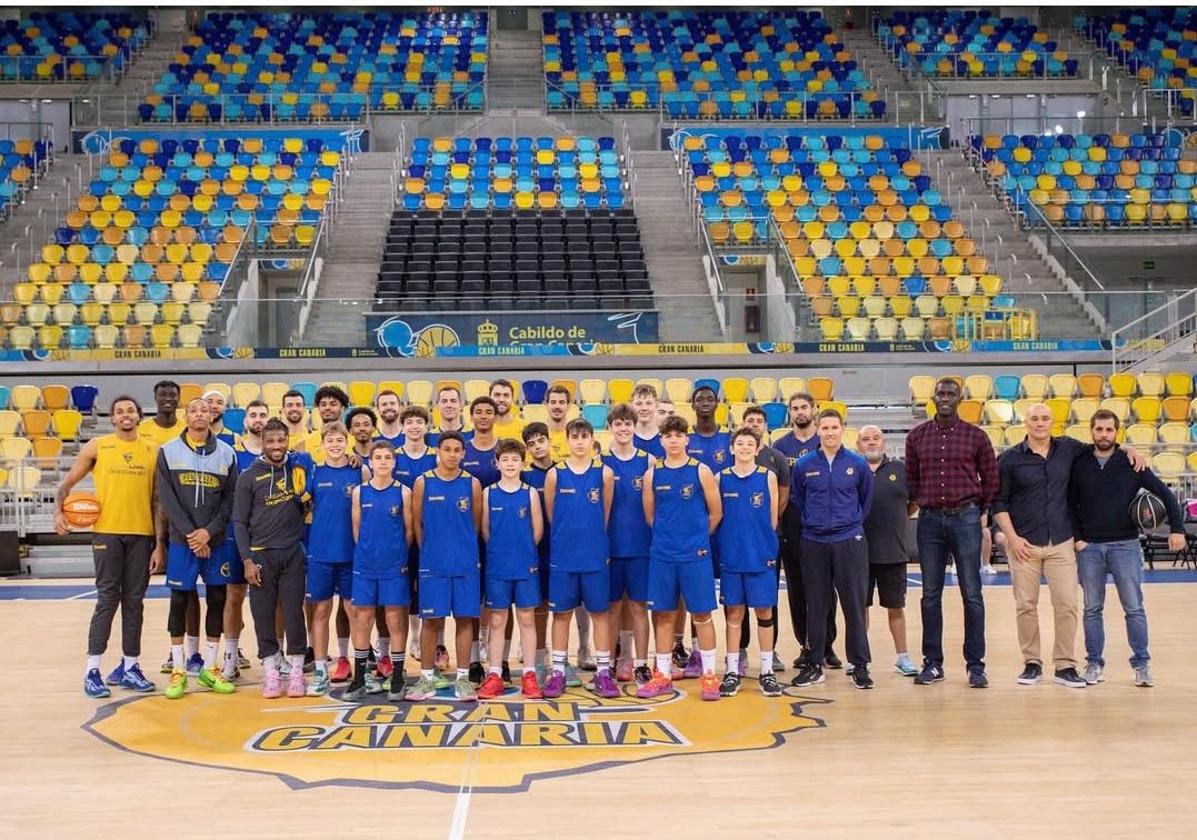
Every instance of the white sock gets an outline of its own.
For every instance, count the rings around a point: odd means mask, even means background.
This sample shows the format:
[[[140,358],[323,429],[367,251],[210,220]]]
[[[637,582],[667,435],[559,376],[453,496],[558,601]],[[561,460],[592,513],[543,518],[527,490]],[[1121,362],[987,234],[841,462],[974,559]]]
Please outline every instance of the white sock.
[[[427,679],[433,679],[435,676],[434,669],[427,669],[421,668],[421,677]]]
[[[238,639],[234,638],[230,638],[226,636],[224,644],[225,652],[225,659],[236,661],[238,654]]]
[[[760,673],[762,674],[773,673],[773,655],[772,651],[765,651],[760,654]]]
[[[377,644],[377,654],[379,658],[388,658],[390,650],[390,636],[379,636]]]
[[[726,673],[737,673],[740,659],[740,653],[728,653],[726,656]],[[704,660],[704,669],[705,667],[705,658]]]
[[[696,635],[692,635],[690,641],[691,642],[690,646],[692,650],[699,648],[699,644],[698,639]]]
[[[198,653],[199,645],[199,637],[197,636],[185,635],[185,651],[188,659]]]
[[[204,648],[204,660],[203,664],[204,670],[217,665],[217,653],[219,641],[206,640]]]
[[[458,668],[456,672],[456,677],[457,681],[468,680],[468,668]]]
[[[715,673],[716,650],[700,650],[703,672],[704,674]]]
[[[262,660],[262,663],[264,670],[268,671],[279,672],[282,657],[281,653],[277,652],[276,653]]]
[[[631,630],[625,631],[621,630],[619,634],[620,658],[625,661],[632,658],[634,645],[634,634]]]
[[[480,662],[480,644],[477,640],[471,643],[470,652],[470,662]]]
[[[610,670],[610,651],[597,651],[595,652],[597,671],[599,673]]]
[[[176,644],[171,644],[171,660],[173,668],[181,670],[186,670],[186,656],[184,652],[184,645]]]
[[[290,656],[289,658],[291,665],[291,674],[299,673],[302,676],[304,664],[304,654]]]
[[[130,670],[138,665],[138,657],[134,656],[124,656],[123,661],[124,667],[126,671]]]
[[[319,658],[315,660],[315,672],[322,674],[327,674],[329,661],[327,658]]]
[[[656,663],[657,669],[663,676],[667,677],[671,676],[671,664],[672,662],[671,653],[660,654],[659,652],[656,656]]]
[[[635,668],[643,667],[647,666],[647,658],[639,658],[637,659],[633,659],[633,664]]]
[[[337,641],[338,647],[339,657],[347,659],[349,658],[350,641],[351,641],[349,637],[338,637]]]
[[[565,673],[568,652],[564,650],[553,650],[552,655],[552,664],[554,672],[558,672]]]
[[[497,676],[501,676],[501,665],[497,664],[488,666],[488,673]]]
[[[85,674],[94,669],[98,670],[101,666],[101,655],[87,655],[87,664]]]

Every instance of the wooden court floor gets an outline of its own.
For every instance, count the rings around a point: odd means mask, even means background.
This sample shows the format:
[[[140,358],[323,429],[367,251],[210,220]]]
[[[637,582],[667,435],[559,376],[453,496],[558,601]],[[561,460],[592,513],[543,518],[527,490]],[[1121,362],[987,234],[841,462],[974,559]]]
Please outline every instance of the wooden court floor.
[[[751,679],[739,697],[704,704],[691,693],[669,704],[633,711],[594,709],[575,712],[591,721],[578,729],[597,742],[604,731],[649,739],[649,746],[490,745],[488,740],[558,732],[551,709],[503,711],[504,726],[470,730],[488,746],[429,747],[453,726],[427,722],[403,735],[426,739],[419,748],[363,748],[364,721],[322,710],[336,701],[261,701],[254,684],[227,698],[197,690],[173,704],[160,696],[136,699],[116,688],[111,701],[90,701],[81,691],[83,640],[93,604],[88,600],[0,600],[0,634],[5,640],[5,677],[0,683],[0,784],[6,795],[0,836],[330,837],[351,834],[487,838],[549,831],[552,836],[587,838],[645,830],[661,838],[908,837],[1193,837],[1197,808],[1190,786],[1197,773],[1197,647],[1194,643],[1197,584],[1155,583],[1145,586],[1156,688],[1133,688],[1120,607],[1112,587],[1107,599],[1107,681],[1098,687],[1071,691],[1049,682],[1024,688],[1013,680],[1020,669],[1010,586],[986,587],[989,691],[968,690],[960,657],[960,603],[954,590],[947,600],[947,683],[921,688],[888,670],[893,652],[881,610],[874,608],[871,635],[877,689],[856,692],[841,672],[830,672],[827,684],[771,701],[759,696]],[[167,648],[165,599],[148,600],[142,658],[152,679]],[[342,746],[323,752],[296,748],[296,736],[335,729]],[[907,620],[914,649],[919,635],[918,588],[911,588]],[[1050,615],[1045,588],[1040,608],[1045,654],[1051,651]],[[375,724],[397,721],[385,700],[372,700]],[[787,630],[781,651],[788,662],[797,652]],[[571,695],[581,709],[589,702],[580,690]],[[120,629],[105,667],[114,665]],[[682,743],[661,744],[663,731]]]

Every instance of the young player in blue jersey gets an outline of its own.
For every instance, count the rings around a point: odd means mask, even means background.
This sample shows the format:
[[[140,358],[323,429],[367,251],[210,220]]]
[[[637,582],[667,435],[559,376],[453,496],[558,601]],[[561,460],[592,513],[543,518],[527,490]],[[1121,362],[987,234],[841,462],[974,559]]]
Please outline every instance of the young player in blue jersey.
[[[432,418],[424,406],[407,406],[397,413],[400,432],[395,437],[401,442],[396,444],[394,477],[411,490],[417,477],[436,466],[436,452],[427,444],[427,431]],[[418,569],[418,547],[413,545],[409,553],[408,572],[412,598],[409,613],[409,653],[413,660],[420,660],[419,635]],[[443,646],[443,639],[438,639],[438,668],[445,668],[448,664],[448,655]],[[395,392],[385,391],[379,394],[378,403],[389,407]]]
[[[651,455],[633,445],[636,416],[632,408],[625,403],[611,407],[608,417],[608,425],[612,432],[610,451],[601,459],[613,472],[614,486],[612,509],[608,529],[611,558],[610,566],[612,626],[619,628],[620,657],[616,664],[616,682],[627,682],[635,678],[638,684],[646,684],[652,675],[647,665],[649,634],[647,606],[649,556],[651,544],[651,531],[644,516],[643,499],[643,479],[651,463]]]
[[[367,694],[382,691],[381,685],[369,678],[370,639],[378,608],[382,608],[394,644],[390,652],[391,670],[388,700],[393,702],[405,700],[405,649],[410,595],[407,571],[408,549],[413,537],[411,491],[394,479],[394,448],[388,441],[372,442],[369,456],[372,478],[353,490],[352,505],[353,534],[355,541],[352,578],[354,673],[343,699],[357,702]]]
[[[728,650],[726,672],[720,687],[721,696],[734,696],[740,689],[739,666],[742,622],[746,619],[746,608],[753,608],[757,619],[761,654],[760,689],[767,696],[779,696],[782,690],[773,673],[773,630],[771,619],[778,592],[775,570],[778,549],[777,526],[779,496],[776,474],[755,462],[761,441],[754,430],[743,426],[732,435],[733,465],[718,474],[723,516],[715,536],[720,549],[721,565],[720,591],[725,613]]]
[[[527,465],[522,474],[523,481],[539,491],[543,491],[548,473],[555,466],[551,456],[551,445],[547,424],[535,420],[524,427],[522,435],[527,451]],[[550,540],[547,533],[538,544],[542,604],[536,609],[535,615],[537,644],[535,660],[536,676],[541,685],[547,680],[549,660],[548,647],[548,587]],[[581,684],[567,664],[567,686],[573,676],[575,685]]]
[[[351,599],[354,547],[352,522],[353,494],[362,481],[362,469],[350,465],[346,452],[348,444],[348,432],[340,422],[333,422],[324,426],[321,432],[324,463],[313,468],[311,482],[312,504],[312,522],[309,526],[306,543],[308,555],[307,576],[307,596],[313,607],[310,635],[315,658],[314,677],[308,688],[308,695],[321,696],[327,693],[330,681],[328,665],[329,627],[333,594],[339,594],[343,600]]]
[[[498,482],[499,474],[495,459],[495,445],[497,441],[494,432],[494,427],[497,407],[494,400],[487,396],[480,396],[470,403],[470,416],[474,429],[474,435],[466,444],[461,467],[480,481],[483,488]]]
[[[618,697],[619,691],[611,672],[608,613],[610,594],[609,558],[607,528],[613,496],[614,474],[594,454],[594,432],[590,423],[581,418],[567,423],[568,458],[549,472],[544,490],[546,511],[550,522],[550,552],[549,607],[553,614],[552,631],[552,673],[543,689],[544,697],[559,697],[566,687],[566,666],[570,626],[575,608],[580,604],[586,607],[592,619],[597,646],[594,691],[602,697]]]
[[[407,693],[408,700],[424,700],[434,697],[437,689],[434,677],[435,641],[439,630],[450,615],[455,619],[457,674],[454,690],[458,701],[477,700],[476,690],[462,664],[469,661],[471,645],[474,639],[474,623],[480,612],[481,590],[478,536],[481,523],[482,489],[479,481],[460,467],[466,444],[459,432],[441,433],[437,449],[437,467],[417,478],[412,491],[412,517],[416,540],[420,547],[421,649],[421,678]]]
[[[652,529],[649,576],[649,606],[652,610],[657,648],[656,671],[648,683],[638,688],[636,695],[646,699],[671,693],[672,655],[668,645],[679,601],[683,598],[695,624],[701,667],[701,695],[704,700],[717,700],[720,696],[715,670],[716,638],[711,614],[716,606],[714,571],[711,555],[711,536],[723,516],[717,481],[709,468],[686,454],[690,426],[684,417],[672,416],[661,423],[661,438],[666,455],[651,466],[644,478],[643,501],[646,519]]]
[[[496,457],[500,472],[500,481],[483,491],[482,533],[486,541],[485,604],[490,613],[490,638],[499,639],[505,636],[510,607],[514,607],[520,631],[523,660],[522,695],[528,698],[540,698],[542,694],[534,669],[536,643],[535,611],[541,602],[538,544],[544,534],[539,492],[520,479],[526,450],[520,441],[504,439],[496,446]],[[493,652],[489,660],[489,672],[478,691],[479,699],[494,699],[504,693],[503,662]]]
[[[651,384],[641,383],[633,388],[631,405],[636,417],[635,431],[633,442],[635,447],[656,458],[664,457],[664,451],[660,442],[658,409],[660,404],[657,391]]]

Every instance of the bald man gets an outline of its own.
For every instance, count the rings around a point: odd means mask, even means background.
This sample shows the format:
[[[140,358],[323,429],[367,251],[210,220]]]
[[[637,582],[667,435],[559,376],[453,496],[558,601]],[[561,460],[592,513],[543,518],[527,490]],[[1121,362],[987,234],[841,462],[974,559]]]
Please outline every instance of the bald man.
[[[858,449],[867,462],[873,474],[873,497],[872,506],[864,524],[869,556],[869,607],[873,605],[874,591],[878,596],[879,605],[887,610],[888,623],[896,654],[893,671],[903,676],[914,677],[919,670],[908,655],[905,610],[908,554],[907,533],[909,518],[918,508],[910,501],[904,463],[886,456],[884,434],[877,425],[866,425],[859,430]]]

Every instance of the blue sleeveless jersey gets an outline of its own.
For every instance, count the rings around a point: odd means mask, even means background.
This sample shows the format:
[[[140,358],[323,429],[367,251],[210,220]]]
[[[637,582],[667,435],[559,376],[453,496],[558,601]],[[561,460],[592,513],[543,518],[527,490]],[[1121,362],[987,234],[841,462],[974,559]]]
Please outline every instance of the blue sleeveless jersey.
[[[678,467],[667,467],[663,459],[656,462],[652,481],[654,498],[654,521],[652,529],[651,559],[668,562],[687,562],[710,558],[709,516],[699,474],[699,462],[691,457],[686,463]]]
[[[308,528],[307,540],[308,558],[310,562],[338,563],[350,563],[355,558],[352,531],[352,490],[361,483],[361,469],[349,466],[335,467],[324,464],[313,468],[311,473],[312,521]]]
[[[404,444],[405,436],[401,431],[399,434],[393,437],[378,433],[372,441],[385,441],[389,442],[398,450]]]
[[[746,477],[737,476],[730,468],[721,472],[718,477],[724,515],[716,532],[716,538],[722,570],[737,572],[762,572],[768,569],[768,561],[776,559],[778,552],[778,538],[771,524],[771,502],[767,468],[759,466]]]
[[[478,479],[484,489],[498,482],[500,475],[495,459],[495,448],[484,450],[475,448],[471,439],[466,445],[464,456],[460,467]]]
[[[637,450],[629,460],[623,460],[610,453],[602,456],[603,463],[611,469],[614,475],[614,490],[612,507],[607,531],[611,556],[620,558],[649,557],[651,542],[651,532],[644,515],[642,490],[643,486],[643,477],[651,462],[648,452]]]
[[[403,515],[403,486],[396,481],[381,491],[368,483],[362,484],[359,492],[360,510],[359,534],[353,557],[354,572],[373,579],[406,576],[408,551],[405,525]]]
[[[521,479],[530,486],[538,490],[543,490],[545,483],[545,479],[549,471],[553,467],[545,468],[540,467],[535,464],[531,464],[521,472]]]
[[[395,459],[394,478],[411,490],[417,477],[435,468],[436,464],[436,451],[430,448],[426,450],[425,454],[418,458],[414,458],[401,448],[397,448],[395,452]]]
[[[425,438],[427,445],[435,449],[439,443],[440,433],[435,431],[428,431]],[[473,439],[474,435],[473,430],[460,432],[467,444]]]
[[[706,465],[716,474],[733,464],[734,459],[731,453],[731,442],[729,430],[720,426],[715,433],[709,436],[703,436],[694,431],[689,434],[686,453],[690,457]]]
[[[582,474],[576,474],[565,464],[556,465],[556,489],[550,533],[550,561],[552,569],[571,572],[597,571],[606,567],[609,559],[607,533],[604,518],[603,491],[603,463],[596,457]]]
[[[488,488],[489,539],[486,546],[486,577],[502,580],[521,580],[536,576],[539,572],[539,557],[536,543],[533,538],[532,506],[540,503],[536,491],[526,484],[522,484],[514,491],[508,492],[497,484]]]
[[[642,437],[638,434],[634,434],[633,440],[633,444],[638,450],[642,450],[655,458],[665,458],[665,453],[659,435],[655,435],[650,438],[646,438]]]
[[[249,468],[261,453],[254,453],[246,450],[242,441],[238,441],[234,448],[234,452],[237,460],[238,472],[242,472]]]
[[[472,477],[462,470],[457,477],[447,480],[440,478],[434,470],[424,474],[424,489],[422,523],[424,537],[420,552],[420,572],[436,576],[458,576],[478,573],[479,568],[478,537],[473,518]]]

